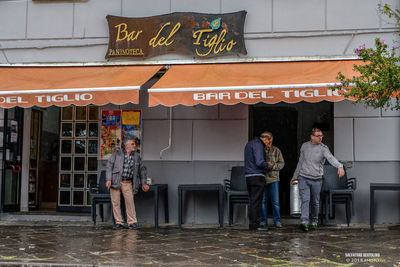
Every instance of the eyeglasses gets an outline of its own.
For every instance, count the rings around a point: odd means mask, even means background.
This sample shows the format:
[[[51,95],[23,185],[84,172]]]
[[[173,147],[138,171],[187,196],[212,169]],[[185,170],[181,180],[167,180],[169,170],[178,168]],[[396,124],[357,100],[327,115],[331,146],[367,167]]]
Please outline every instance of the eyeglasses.
[[[321,137],[321,138],[325,136],[323,135],[313,135],[318,138]]]

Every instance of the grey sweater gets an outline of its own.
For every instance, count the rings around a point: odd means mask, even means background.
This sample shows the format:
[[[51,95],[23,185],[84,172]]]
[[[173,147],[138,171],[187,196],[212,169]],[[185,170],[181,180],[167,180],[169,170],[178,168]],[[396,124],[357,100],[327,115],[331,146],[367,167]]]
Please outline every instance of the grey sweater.
[[[303,143],[300,152],[300,157],[295,171],[293,177],[298,178],[299,175],[307,178],[314,179],[321,179],[323,175],[323,166],[326,159],[333,166],[337,168],[344,167],[331,153],[326,145],[322,144],[314,144],[310,141]]]

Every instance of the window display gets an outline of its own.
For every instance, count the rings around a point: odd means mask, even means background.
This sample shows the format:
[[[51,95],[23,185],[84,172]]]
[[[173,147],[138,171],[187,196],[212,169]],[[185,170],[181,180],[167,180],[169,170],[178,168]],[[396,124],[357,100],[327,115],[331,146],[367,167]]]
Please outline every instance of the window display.
[[[87,207],[92,204],[88,193],[89,185],[97,185],[98,175],[99,127],[98,121],[99,115],[99,108],[95,106],[81,107],[72,106],[63,108],[62,109],[60,133],[60,157],[59,172],[59,206],[80,207]]]
[[[72,123],[61,123],[61,137],[72,137],[73,130],[72,127]]]
[[[72,140],[61,140],[61,154],[71,154],[72,152]]]
[[[69,188],[71,184],[71,174],[67,173],[61,173],[60,176],[60,187],[67,188]]]
[[[61,110],[61,116],[62,120],[72,120],[73,116],[73,107],[71,106],[67,106],[69,107],[63,107]]]
[[[80,107],[79,106],[75,108],[76,112],[75,110],[76,113],[75,120],[82,120],[86,121],[87,116],[86,115],[86,106]]]
[[[75,140],[75,149],[74,147],[75,154],[85,154],[86,152],[86,140]]]
[[[85,184],[85,177],[84,173],[75,173],[74,176],[74,182],[73,184],[74,188],[84,188]]]
[[[70,205],[71,202],[70,199],[71,194],[70,191],[59,191],[59,205]]]
[[[79,206],[84,205],[84,191],[73,191],[73,205],[77,205]]]
[[[75,126],[75,137],[86,137],[86,123],[76,123]]]

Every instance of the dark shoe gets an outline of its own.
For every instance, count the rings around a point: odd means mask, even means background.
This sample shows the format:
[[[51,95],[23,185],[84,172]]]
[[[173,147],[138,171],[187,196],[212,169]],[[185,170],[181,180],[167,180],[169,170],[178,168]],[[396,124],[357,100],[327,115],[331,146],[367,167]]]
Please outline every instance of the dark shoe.
[[[275,222],[274,224],[276,228],[282,228],[282,226],[281,222]]]
[[[308,232],[309,230],[308,224],[304,223],[301,223],[299,227],[303,232]]]
[[[314,222],[312,224],[311,222],[310,229],[313,230],[317,230],[318,228],[318,223]]]
[[[114,230],[119,230],[124,228],[125,227],[121,224],[115,224],[113,227]]]
[[[134,224],[130,224],[128,227],[129,229],[134,230],[140,229],[140,227],[136,224],[138,223],[132,223]]]

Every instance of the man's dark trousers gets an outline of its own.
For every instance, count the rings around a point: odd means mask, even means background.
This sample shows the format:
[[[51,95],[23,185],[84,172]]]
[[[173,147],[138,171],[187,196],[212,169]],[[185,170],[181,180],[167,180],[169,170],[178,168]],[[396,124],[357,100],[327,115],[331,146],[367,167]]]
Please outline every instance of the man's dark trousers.
[[[247,188],[249,195],[250,202],[248,215],[249,217],[249,230],[253,230],[257,229],[260,225],[262,210],[262,202],[264,190],[266,185],[265,176],[260,175],[258,176],[254,176],[246,177]]]

